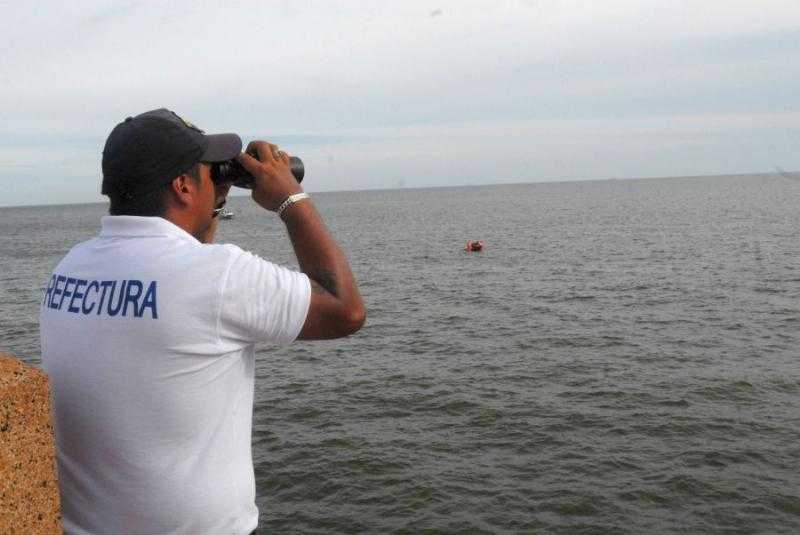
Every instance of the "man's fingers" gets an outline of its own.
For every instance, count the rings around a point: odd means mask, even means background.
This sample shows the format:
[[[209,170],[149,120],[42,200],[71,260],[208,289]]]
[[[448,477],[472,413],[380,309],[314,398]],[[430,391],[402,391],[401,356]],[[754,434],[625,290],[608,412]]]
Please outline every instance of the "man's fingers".
[[[278,150],[276,145],[266,142],[260,148],[259,156],[262,161],[277,160],[276,154]]]
[[[237,158],[246,171],[256,178],[252,188],[252,197],[259,205],[268,210],[275,211],[278,207],[288,196],[302,191],[290,172],[290,157],[288,153],[281,151],[277,145],[264,141],[253,141],[247,145],[246,153],[240,154]]]
[[[268,153],[270,158],[271,159],[278,162],[281,162],[288,165],[290,157],[289,153],[285,151],[280,149],[278,145],[270,143],[266,143],[269,149]]]
[[[273,156],[276,161],[280,161],[286,163],[287,163],[289,157],[288,153],[282,150],[276,145],[270,145],[273,152]]]
[[[249,143],[245,152],[251,155],[256,154],[259,161],[264,162],[273,159],[273,155],[277,148],[275,145],[264,141],[253,141]]]
[[[237,158],[239,162],[246,170],[252,174],[258,169],[260,164],[258,160],[245,152],[239,154]],[[250,148],[248,145],[248,151]]]
[[[276,155],[279,151],[277,145],[262,141],[254,141],[248,144],[246,151],[240,154],[237,159],[248,172],[254,175],[263,163],[268,163],[272,161],[287,161],[287,156],[281,151],[280,157]],[[252,156],[254,153],[258,155],[258,159]]]
[[[255,155],[259,157],[255,159],[260,159],[258,145],[264,142],[255,141],[251,141],[248,145],[244,152],[251,156]]]

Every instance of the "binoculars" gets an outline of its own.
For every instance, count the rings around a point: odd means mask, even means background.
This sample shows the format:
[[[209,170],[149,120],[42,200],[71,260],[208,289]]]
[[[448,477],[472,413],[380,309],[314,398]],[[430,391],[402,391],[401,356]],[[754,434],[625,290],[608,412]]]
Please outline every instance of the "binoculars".
[[[230,183],[235,186],[247,189],[252,189],[254,181],[254,177],[235,159],[231,159],[223,162],[219,162],[212,165],[211,173],[212,179],[215,184],[219,184]],[[301,159],[291,155],[289,162],[291,172],[298,183],[302,182],[304,175],[304,165]],[[258,155],[252,152],[247,153],[258,160]]]

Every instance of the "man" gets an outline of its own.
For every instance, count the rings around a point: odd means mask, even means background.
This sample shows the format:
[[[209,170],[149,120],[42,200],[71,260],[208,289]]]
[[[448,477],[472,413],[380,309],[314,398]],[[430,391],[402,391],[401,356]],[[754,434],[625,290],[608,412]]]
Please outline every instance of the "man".
[[[347,260],[325,227],[316,208],[289,171],[289,155],[268,142],[254,142],[248,147],[259,159],[241,153],[241,141],[236,134],[207,135],[168,110],[159,109],[126,119],[109,134],[103,153],[103,193],[110,197],[110,215],[103,217],[99,236],[74,247],[55,269],[45,291],[40,316],[43,365],[51,380],[64,527],[67,533],[90,534],[247,534],[258,526],[251,444],[255,341],[286,344],[298,339],[325,339],[345,336],[358,330],[365,321],[365,310]],[[281,268],[235,246],[211,244],[218,210],[224,203],[230,185],[212,182],[212,164],[236,158],[254,178],[252,197],[263,208],[277,212],[285,224],[302,272]]]

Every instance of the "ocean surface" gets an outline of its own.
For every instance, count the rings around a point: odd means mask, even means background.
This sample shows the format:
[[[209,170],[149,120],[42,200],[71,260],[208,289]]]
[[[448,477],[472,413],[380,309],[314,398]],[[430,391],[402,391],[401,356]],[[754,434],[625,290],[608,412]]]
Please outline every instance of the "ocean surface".
[[[315,201],[351,260],[368,308],[368,323],[359,334],[343,340],[258,348],[253,447],[262,530],[277,533],[799,533],[800,521],[800,182],[777,176],[721,177],[558,183],[315,194]],[[0,209],[0,349],[38,363],[37,315],[42,285],[61,256],[74,244],[95,235],[106,206],[100,204]],[[296,265],[281,222],[246,198],[231,199],[236,218],[222,222],[217,241],[232,242],[279,263]],[[487,248],[478,254],[463,251],[467,239],[484,239]]]

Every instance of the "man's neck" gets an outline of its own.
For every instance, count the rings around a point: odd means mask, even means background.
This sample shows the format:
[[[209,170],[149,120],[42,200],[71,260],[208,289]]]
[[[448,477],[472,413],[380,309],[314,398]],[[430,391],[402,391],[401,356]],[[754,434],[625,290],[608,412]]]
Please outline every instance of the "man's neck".
[[[169,208],[162,217],[174,224],[193,236],[202,243],[211,243],[213,240],[215,225],[211,225],[210,229],[204,229],[198,228],[198,223],[195,217],[187,211]]]

